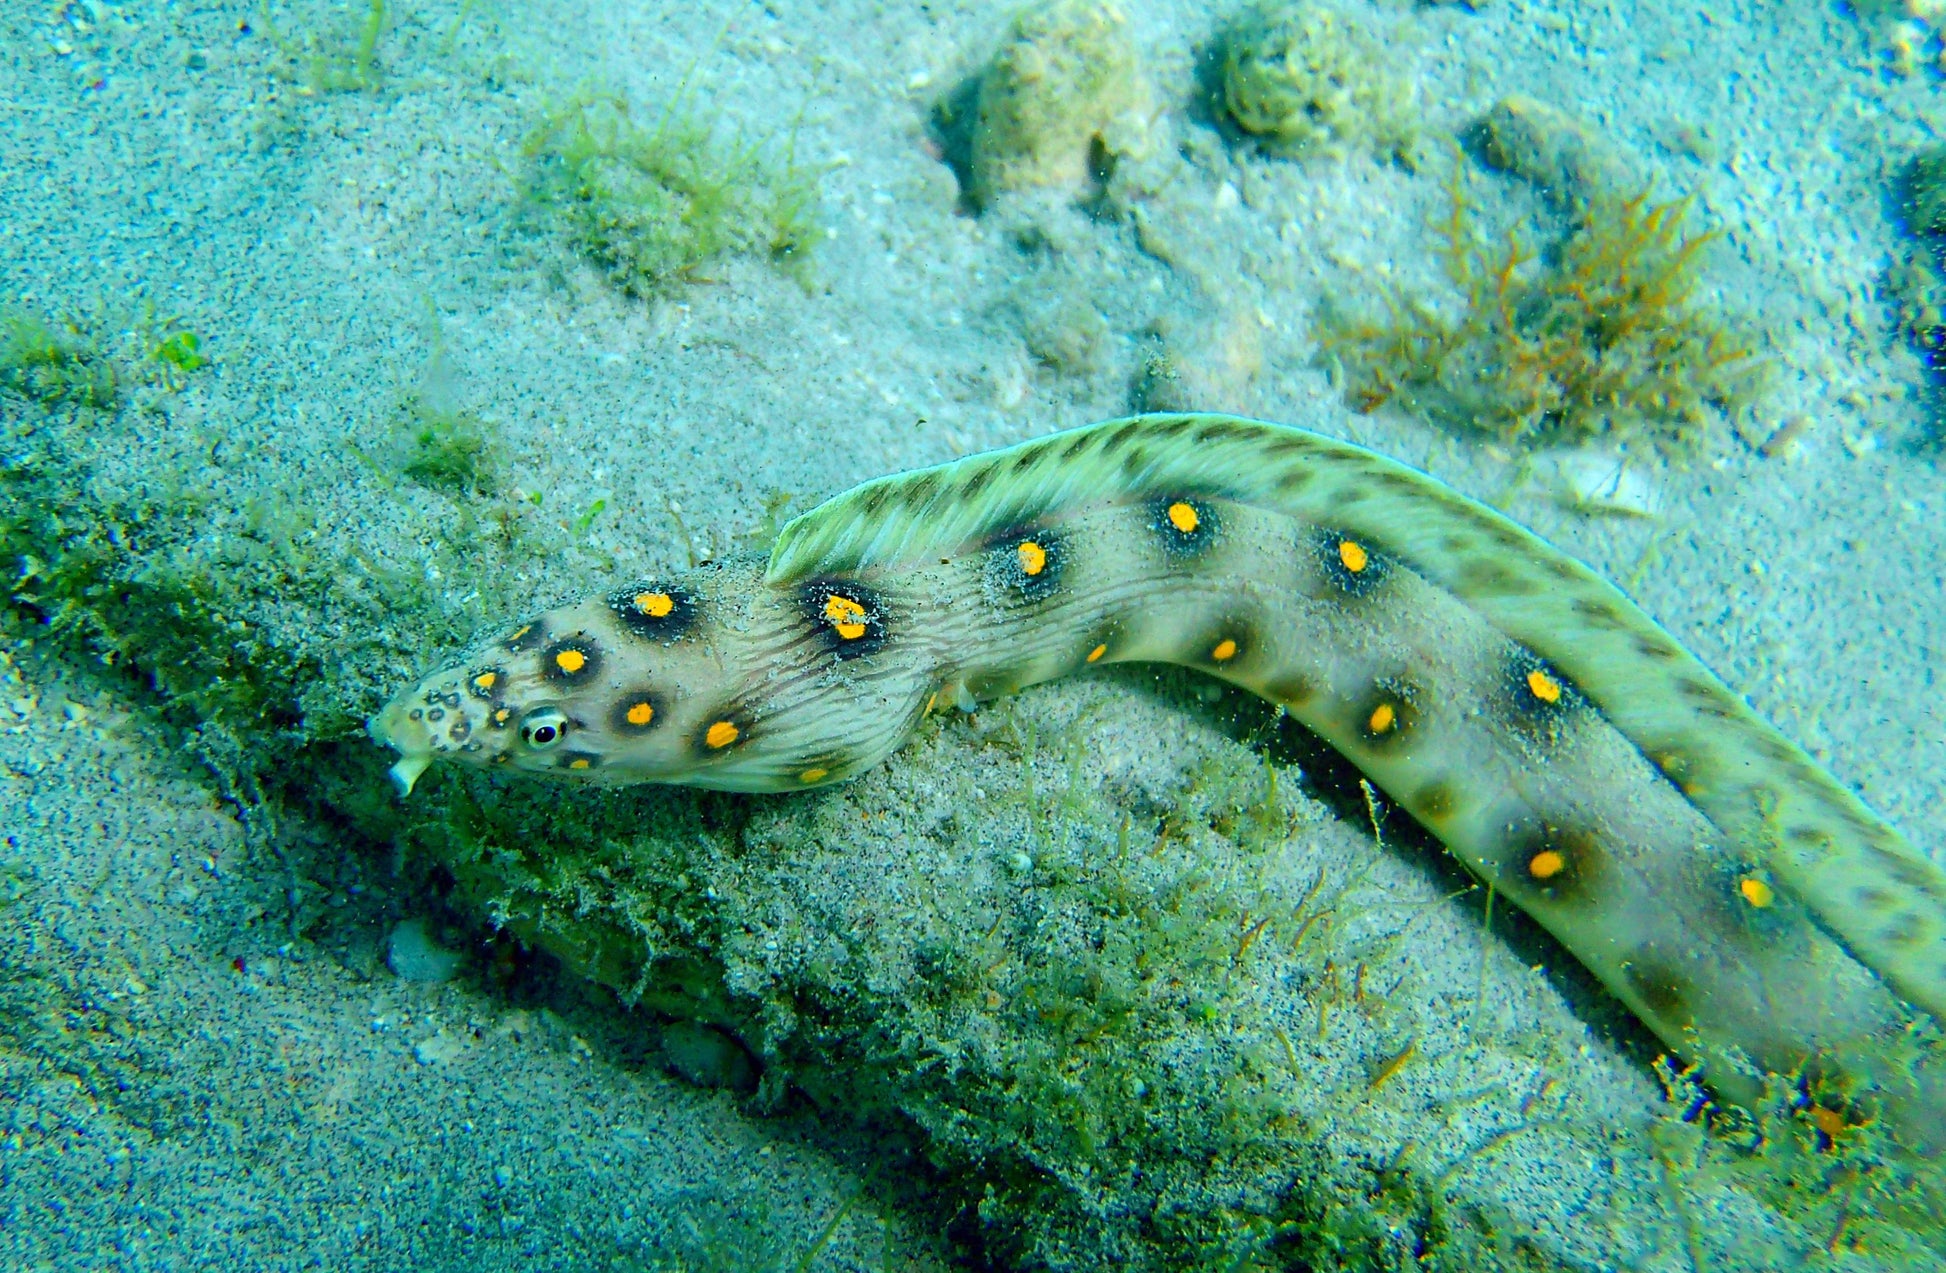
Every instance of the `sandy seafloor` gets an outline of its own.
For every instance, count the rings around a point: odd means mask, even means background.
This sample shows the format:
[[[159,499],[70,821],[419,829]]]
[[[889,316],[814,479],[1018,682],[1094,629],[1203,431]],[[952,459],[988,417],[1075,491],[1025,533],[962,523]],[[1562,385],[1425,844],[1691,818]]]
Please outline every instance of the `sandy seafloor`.
[[[252,4],[31,2],[0,13],[0,299],[46,311],[125,315],[143,298],[200,332],[214,361],[113,447],[123,475],[184,463],[233,515],[273,490],[311,503],[324,530],[461,598],[469,584],[424,570],[454,520],[417,487],[374,483],[345,440],[375,441],[439,358],[446,390],[500,427],[521,485],[564,522],[605,499],[571,550],[516,588],[537,604],[688,559],[676,521],[723,544],[756,526],[770,491],[808,505],[861,479],[1124,413],[1146,333],[1162,330],[1210,407],[1300,423],[1387,451],[1483,498],[1503,492],[1512,468],[1486,449],[1399,414],[1351,415],[1314,361],[1313,306],[1388,276],[1436,281],[1425,225],[1444,199],[1436,164],[1415,173],[1361,154],[1294,163],[1231,146],[1192,108],[1195,58],[1224,15],[1179,2],[1128,6],[1158,106],[1135,223],[1095,221],[1056,202],[967,215],[926,131],[927,112],[1001,37],[1008,7],[971,4],[414,3],[393,5],[373,90],[304,95]],[[143,1059],[140,1100],[96,1100],[53,1068],[0,1102],[0,1265],[9,1268],[621,1268],[686,1222],[733,1246],[768,1234],[784,1268],[849,1204],[815,1268],[936,1268],[952,1254],[867,1140],[804,1117],[764,1118],[663,1072],[647,1024],[566,979],[510,993],[476,962],[444,985],[401,981],[385,964],[387,933],[429,907],[373,861],[278,875],[200,778],[83,665],[17,650],[0,705],[0,813],[8,872],[34,886],[0,916],[72,970],[73,1030],[45,1045],[110,1074],[165,1024],[172,1053]],[[1946,752],[1934,667],[1946,642],[1946,504],[1918,359],[1897,338],[1880,284],[1898,238],[1891,175],[1939,121],[1938,76],[1887,74],[1882,28],[1832,4],[1500,3],[1485,8],[1359,9],[1390,41],[1434,145],[1510,91],[1569,107],[1726,233],[1709,258],[1709,287],[1774,333],[1778,379],[1757,410],[1686,468],[1645,465],[1664,505],[1656,519],[1588,518],[1530,488],[1508,511],[1629,588],[1648,612],[1937,860]],[[798,159],[824,169],[810,288],[759,261],[727,260],[668,300],[627,299],[516,214],[519,142],[545,107],[590,84],[665,102],[683,75],[727,130],[795,137]],[[1029,347],[1036,305],[1046,296],[1085,296],[1103,333],[1081,365],[1050,369]],[[351,32],[346,6],[276,6],[284,31]],[[1533,197],[1502,179],[1481,197],[1497,216],[1533,211]],[[1768,458],[1754,445],[1802,417],[1800,445]],[[1031,220],[1053,247],[1030,258],[1010,230]]]

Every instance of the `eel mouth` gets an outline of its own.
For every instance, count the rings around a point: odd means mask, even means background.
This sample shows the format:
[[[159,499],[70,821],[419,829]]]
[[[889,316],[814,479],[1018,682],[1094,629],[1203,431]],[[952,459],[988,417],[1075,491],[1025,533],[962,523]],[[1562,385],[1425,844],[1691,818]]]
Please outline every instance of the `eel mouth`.
[[[433,762],[433,750],[428,746],[413,747],[408,740],[412,733],[423,734],[423,730],[408,730],[405,737],[401,736],[398,704],[395,702],[367,720],[366,726],[368,734],[375,742],[401,752],[401,757],[388,769],[388,776],[399,798],[404,799],[410,795],[418,779]]]

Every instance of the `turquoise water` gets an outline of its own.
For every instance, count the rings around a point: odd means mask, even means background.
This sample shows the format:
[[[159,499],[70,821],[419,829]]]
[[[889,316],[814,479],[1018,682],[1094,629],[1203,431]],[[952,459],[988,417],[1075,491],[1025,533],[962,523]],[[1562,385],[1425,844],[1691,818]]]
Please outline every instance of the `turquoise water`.
[[[1542,927],[1478,882],[1356,765],[1245,692],[1153,666],[1090,673],[926,720],[886,763],[821,794],[739,796],[644,786],[596,790],[435,766],[400,804],[363,721],[470,639],[572,599],[766,550],[784,522],[861,481],[1140,411],[1217,411],[1291,423],[1395,457],[1498,509],[1614,582],[1750,706],[1933,862],[1946,740],[1930,691],[1941,609],[1936,387],[1940,42],[1929,7],[1591,5],[985,6],[38,3],[0,15],[0,501],[11,593],[0,654],[0,1264],[8,1267],[1017,1268],[1916,1268],[1946,1262],[1918,1114],[1876,1103],[1938,1048],[1930,1017],[1874,1038],[1871,1081],[1779,1083],[1740,1115]],[[1753,857],[1736,896],[1802,901]]]

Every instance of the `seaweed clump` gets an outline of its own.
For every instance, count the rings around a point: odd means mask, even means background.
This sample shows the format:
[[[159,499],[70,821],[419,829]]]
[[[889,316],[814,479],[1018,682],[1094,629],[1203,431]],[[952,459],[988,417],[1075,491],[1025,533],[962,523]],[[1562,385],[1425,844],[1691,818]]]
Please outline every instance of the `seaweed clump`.
[[[1268,152],[1289,156],[1340,155],[1360,146],[1409,162],[1413,145],[1411,87],[1384,69],[1384,48],[1351,19],[1329,8],[1311,4],[1267,3],[1247,11],[1223,38],[1220,103],[1223,113]]]
[[[369,0],[354,32],[335,31],[327,34],[308,32],[290,39],[279,32],[267,6],[262,15],[266,35],[285,61],[285,71],[297,80],[297,93],[307,96],[368,91],[379,87],[384,76],[377,53],[387,28],[387,0]]]
[[[505,482],[506,458],[495,428],[472,412],[444,407],[416,397],[407,404],[401,424],[405,446],[400,465],[403,475],[420,486],[454,496],[491,496],[500,491]]]
[[[48,407],[67,406],[112,409],[120,399],[121,381],[113,363],[98,343],[71,322],[58,327],[35,315],[17,311],[0,317],[0,389]]]
[[[1461,170],[1456,168],[1448,217],[1436,227],[1446,274],[1461,298],[1457,312],[1417,296],[1388,291],[1384,317],[1320,313],[1321,351],[1341,376],[1354,407],[1363,414],[1393,401],[1455,427],[1521,445],[1574,444],[1644,437],[1666,453],[1694,450],[1711,420],[1744,404],[1760,386],[1764,367],[1754,338],[1694,299],[1702,253],[1721,231],[1688,232],[1689,198],[1657,203],[1645,192],[1626,197],[1598,191],[1577,205],[1567,237],[1544,256],[1512,229],[1496,244],[1476,232]]]
[[[1935,376],[1946,367],[1946,145],[1934,145],[1915,156],[1903,174],[1900,193],[1901,213],[1912,238],[1901,247],[1888,272],[1887,289],[1896,304],[1899,331],[1913,344]]]
[[[545,118],[526,140],[522,151],[529,165],[526,196],[557,213],[575,247],[600,266],[625,293],[646,297],[668,294],[684,284],[701,281],[707,264],[732,254],[756,254],[788,268],[806,265],[814,238],[815,178],[796,163],[790,146],[781,163],[770,159],[762,142],[723,142],[714,125],[679,94],[652,124],[640,123],[625,98],[611,95],[578,98]]]

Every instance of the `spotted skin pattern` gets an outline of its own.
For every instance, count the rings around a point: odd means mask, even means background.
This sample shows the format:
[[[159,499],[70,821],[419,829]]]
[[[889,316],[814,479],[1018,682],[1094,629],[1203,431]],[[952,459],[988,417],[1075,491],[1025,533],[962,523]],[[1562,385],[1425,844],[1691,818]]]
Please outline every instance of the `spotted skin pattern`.
[[[1544,925],[1677,1052],[1704,1063],[1718,1089],[1735,1100],[1754,1097],[1761,1073],[1818,1072],[1927,1143],[1946,1143],[1946,1083],[1936,1070],[1886,1076],[1870,1064],[1913,1020],[1912,1006],[1946,1017],[1946,876],[1748,707],[1609,583],[1497,513],[1390,459],[1302,429],[1218,415],[1162,415],[1108,422],[856,487],[788,524],[772,553],[627,586],[512,626],[396,697],[370,724],[374,738],[402,752],[393,777],[405,792],[436,756],[607,783],[666,782],[751,792],[800,790],[850,778],[888,757],[935,704],[970,704],[1095,665],[1141,660],[1193,666],[1272,700],[1337,748],[1498,892]]]

